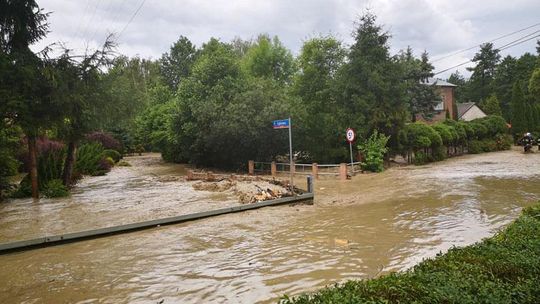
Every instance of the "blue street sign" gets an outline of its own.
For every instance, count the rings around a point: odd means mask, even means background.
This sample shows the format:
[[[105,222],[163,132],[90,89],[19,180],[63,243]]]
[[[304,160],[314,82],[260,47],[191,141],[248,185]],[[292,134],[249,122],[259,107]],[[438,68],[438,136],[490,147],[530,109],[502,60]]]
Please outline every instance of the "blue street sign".
[[[290,124],[289,123],[289,119],[284,119],[280,120],[274,120],[273,123],[273,128],[276,129],[282,129],[289,128]]]

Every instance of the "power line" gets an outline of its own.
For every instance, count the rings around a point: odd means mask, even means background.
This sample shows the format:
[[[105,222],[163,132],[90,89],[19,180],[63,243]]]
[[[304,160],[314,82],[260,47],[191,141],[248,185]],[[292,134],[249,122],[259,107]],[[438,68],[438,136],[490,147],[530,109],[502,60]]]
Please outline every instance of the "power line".
[[[516,40],[499,48],[495,50],[501,51],[521,44],[534,39],[540,37],[540,35],[539,35],[523,40],[521,39],[526,38],[526,36]],[[435,73],[432,75],[437,75],[448,71],[472,62],[472,59],[454,66]],[[526,35],[529,36],[531,35]]]
[[[491,40],[486,42],[485,43],[489,43],[494,42],[513,35],[527,30],[536,26],[540,25],[540,23],[537,23],[532,25],[504,35]],[[441,57],[431,61],[432,63],[437,62],[442,60],[465,52],[482,46],[483,42],[481,44],[457,51],[448,55]]]
[[[141,4],[139,6],[132,16],[131,17],[128,22],[120,32],[118,35],[118,37],[120,37],[130,24],[138,13],[144,4],[146,0],[142,0]]]

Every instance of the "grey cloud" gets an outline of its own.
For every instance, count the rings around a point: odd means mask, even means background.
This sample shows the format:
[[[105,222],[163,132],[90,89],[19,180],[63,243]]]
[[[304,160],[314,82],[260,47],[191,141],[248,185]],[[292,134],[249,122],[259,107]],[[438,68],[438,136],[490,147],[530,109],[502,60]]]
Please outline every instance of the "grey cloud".
[[[468,47],[540,21],[537,13],[540,9],[540,4],[537,0],[487,1],[400,0],[358,1],[353,0],[245,1],[238,0],[220,1],[201,1],[193,0],[171,1],[147,0],[139,13],[119,39],[119,52],[132,56],[159,58],[180,35],[186,36],[199,46],[213,36],[227,42],[238,36],[246,40],[263,33],[279,36],[283,43],[295,53],[299,51],[303,40],[314,35],[331,33],[347,43],[352,41],[353,22],[368,8],[378,16],[378,20],[392,34],[391,45],[392,53],[410,45],[417,53],[426,50],[435,57]],[[97,47],[110,32],[118,32],[125,26],[135,10],[141,2],[137,0],[81,1],[57,0],[43,0],[38,3],[47,11],[53,11],[50,20],[52,33],[35,47],[38,48],[58,40],[67,42],[70,47],[80,50],[86,46]],[[436,63],[436,69],[442,69],[470,59],[474,54],[474,50]],[[506,51],[502,54],[519,55],[526,51],[534,52],[535,40]]]

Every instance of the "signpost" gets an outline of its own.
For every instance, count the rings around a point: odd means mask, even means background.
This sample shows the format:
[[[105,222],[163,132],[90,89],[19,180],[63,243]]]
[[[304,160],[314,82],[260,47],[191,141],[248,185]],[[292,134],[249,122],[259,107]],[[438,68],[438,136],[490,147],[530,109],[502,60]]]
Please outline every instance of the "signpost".
[[[290,179],[291,191],[294,195],[293,173],[293,168],[294,164],[293,164],[292,143],[292,134],[291,132],[292,124],[290,116],[288,119],[276,120],[273,121],[273,129],[289,129],[289,135],[290,157]]]
[[[351,168],[352,175],[354,175],[353,155],[352,152],[352,143],[355,139],[355,133],[353,129],[349,128],[346,131],[346,136],[348,143],[349,141],[350,150]]]

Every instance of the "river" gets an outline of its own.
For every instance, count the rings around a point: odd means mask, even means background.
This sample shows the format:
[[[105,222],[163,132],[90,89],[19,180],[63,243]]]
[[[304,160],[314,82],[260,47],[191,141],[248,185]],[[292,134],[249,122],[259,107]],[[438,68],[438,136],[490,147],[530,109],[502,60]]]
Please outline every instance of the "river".
[[[463,156],[424,166],[395,167],[380,174],[361,174],[348,181],[326,179],[315,181],[315,204],[267,208],[137,232],[0,256],[0,303],[9,303],[228,303],[274,302],[283,294],[295,295],[349,279],[369,278],[391,271],[403,270],[452,246],[465,246],[489,236],[518,216],[521,209],[540,200],[540,153],[526,155],[515,150],[502,152]],[[186,172],[182,166],[161,163],[152,156],[145,159],[132,159],[134,168],[116,168],[105,177],[93,177],[83,180],[69,199],[44,200],[38,204],[27,200],[16,200],[0,205],[0,237],[5,241],[70,229],[107,226],[116,221],[126,222],[235,204],[234,198],[213,193],[192,191],[189,186],[173,178]]]

